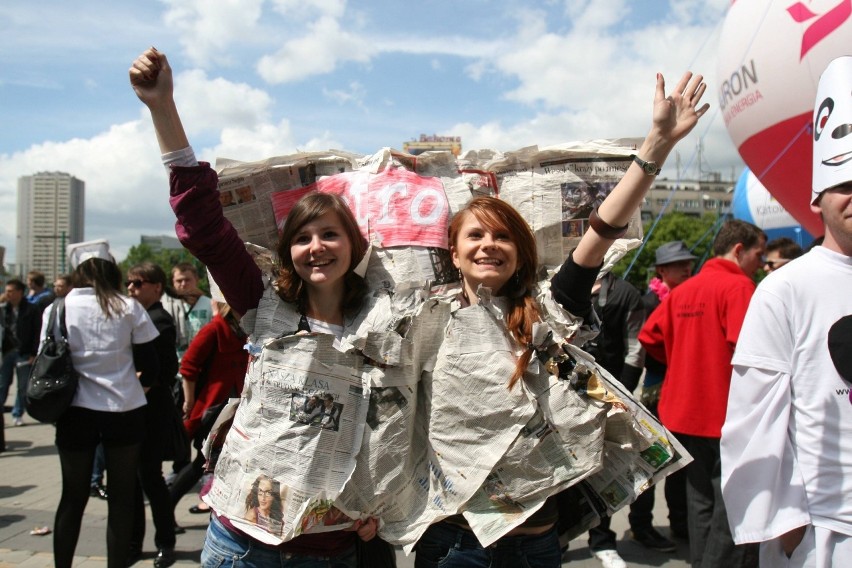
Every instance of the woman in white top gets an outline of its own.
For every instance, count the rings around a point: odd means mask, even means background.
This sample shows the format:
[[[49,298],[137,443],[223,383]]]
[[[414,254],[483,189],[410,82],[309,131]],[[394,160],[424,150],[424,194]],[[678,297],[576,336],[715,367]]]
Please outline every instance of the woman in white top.
[[[122,274],[105,247],[87,254],[87,258],[77,265],[72,277],[74,288],[65,298],[65,319],[74,368],[79,376],[79,385],[71,406],[56,424],[56,439],[62,472],[62,494],[55,518],[54,547],[55,567],[70,568],[79,536],[84,510],[89,497],[89,485],[95,449],[99,442],[103,442],[109,486],[107,534],[107,567],[125,568],[131,539],[133,499],[141,443],[144,432],[144,407],[146,402],[143,386],[154,382],[158,371],[157,357],[152,344],[158,333],[146,311],[138,302],[120,294]],[[44,330],[54,305],[44,313]]]

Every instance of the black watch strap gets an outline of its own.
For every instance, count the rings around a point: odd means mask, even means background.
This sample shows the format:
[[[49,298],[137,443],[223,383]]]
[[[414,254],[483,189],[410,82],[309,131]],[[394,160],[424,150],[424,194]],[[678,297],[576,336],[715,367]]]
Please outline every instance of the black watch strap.
[[[635,154],[630,156],[643,170],[646,174],[655,176],[660,174],[661,168],[657,166],[656,162],[649,162],[644,160],[640,158]]]

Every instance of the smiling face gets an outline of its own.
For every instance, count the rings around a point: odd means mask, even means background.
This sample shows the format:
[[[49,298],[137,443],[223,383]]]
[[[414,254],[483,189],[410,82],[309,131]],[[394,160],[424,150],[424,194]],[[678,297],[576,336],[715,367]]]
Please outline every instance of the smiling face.
[[[290,241],[290,253],[295,271],[305,284],[309,295],[343,285],[343,278],[349,269],[352,258],[352,244],[339,217],[335,212],[330,211],[301,226],[295,233]]]
[[[832,60],[823,72],[819,82],[813,118],[813,179],[811,204],[815,203],[822,191],[852,179],[852,57],[847,55]]]
[[[504,286],[518,270],[518,249],[508,229],[502,228],[489,229],[472,212],[466,212],[457,236],[451,247],[453,263],[462,273],[464,290],[468,299],[473,302],[476,297],[476,291],[480,285],[490,288],[494,294],[499,295]]]

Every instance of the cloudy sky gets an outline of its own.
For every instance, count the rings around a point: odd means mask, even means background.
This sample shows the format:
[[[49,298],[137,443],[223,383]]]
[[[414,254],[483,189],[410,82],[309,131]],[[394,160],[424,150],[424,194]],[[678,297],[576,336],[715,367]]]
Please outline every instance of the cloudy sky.
[[[175,72],[177,102],[197,155],[213,163],[218,156],[250,161],[301,150],[343,149],[368,155],[385,146],[396,148],[422,133],[461,136],[465,149],[494,148],[499,150],[599,138],[641,137],[648,131],[656,72],[662,72],[672,86],[686,68],[705,74],[709,87],[706,99],[713,107],[678,151],[684,178],[697,173],[696,146],[702,141],[702,169],[718,171],[731,180],[744,168],[717,112],[716,50],[729,0],[430,0],[426,2],[319,0],[139,0],[135,2],[42,0],[4,0],[0,5],[0,245],[7,247],[7,263],[15,260],[16,190],[18,177],[42,171],[65,171],[86,182],[86,239],[109,238],[119,259],[145,234],[173,234],[173,216],[167,204],[167,186],[149,116],[128,85],[127,70],[134,58],[150,44],[167,54]],[[674,155],[665,166],[662,176],[677,177]]]

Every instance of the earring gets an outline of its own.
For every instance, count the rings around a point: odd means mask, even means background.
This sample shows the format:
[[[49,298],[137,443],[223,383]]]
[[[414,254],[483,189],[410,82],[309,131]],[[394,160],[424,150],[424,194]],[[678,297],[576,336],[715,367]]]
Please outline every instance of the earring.
[[[457,269],[458,274],[458,278],[460,282],[463,281],[463,276],[462,272],[460,268]]]

